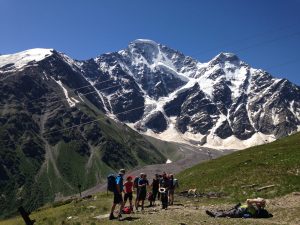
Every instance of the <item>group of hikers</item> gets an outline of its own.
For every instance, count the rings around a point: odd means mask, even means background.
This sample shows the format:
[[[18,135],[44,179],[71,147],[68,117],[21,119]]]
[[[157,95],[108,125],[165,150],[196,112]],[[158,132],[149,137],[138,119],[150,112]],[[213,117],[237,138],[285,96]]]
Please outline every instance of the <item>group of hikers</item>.
[[[146,198],[150,203],[149,207],[154,206],[157,199],[161,201],[162,209],[167,209],[169,205],[173,205],[174,201],[174,191],[178,186],[178,182],[172,174],[167,174],[164,172],[160,175],[156,173],[150,185],[146,173],[142,173],[137,177],[127,176],[124,182],[125,169],[121,169],[117,176],[112,175],[108,176],[108,188],[114,195],[113,203],[109,219],[112,220],[117,218],[121,219],[123,213],[129,214],[134,211],[134,206],[137,212],[140,206],[143,211]],[[265,199],[259,198],[254,199],[247,199],[246,204],[238,204],[231,209],[227,210],[222,210],[212,211],[206,210],[206,214],[212,217],[251,218],[267,218],[273,216],[265,208],[266,203]],[[120,206],[118,217],[114,216],[115,207],[119,204]],[[133,204],[133,192],[136,191],[136,198]],[[126,207],[127,199],[129,202],[129,207]],[[124,192],[124,198],[122,197]]]
[[[113,203],[110,214],[109,219],[112,220],[118,218],[114,216],[115,207],[119,204],[120,208],[118,216],[119,220],[122,216],[122,213],[129,213],[133,212],[134,208],[138,211],[140,207],[142,211],[144,208],[145,200],[148,199],[150,203],[149,207],[154,206],[157,199],[161,201],[162,209],[167,209],[169,205],[173,205],[174,201],[174,194],[175,190],[178,186],[178,181],[174,178],[173,174],[167,174],[165,171],[161,174],[155,174],[153,178],[151,184],[147,178],[147,174],[142,173],[138,176],[134,178],[131,176],[127,176],[125,181],[124,179],[125,173],[125,169],[121,169],[116,177],[112,175],[108,176],[108,190],[112,191],[114,195]],[[133,204],[133,192],[136,191],[136,198]],[[129,203],[129,207],[125,207],[128,199]]]

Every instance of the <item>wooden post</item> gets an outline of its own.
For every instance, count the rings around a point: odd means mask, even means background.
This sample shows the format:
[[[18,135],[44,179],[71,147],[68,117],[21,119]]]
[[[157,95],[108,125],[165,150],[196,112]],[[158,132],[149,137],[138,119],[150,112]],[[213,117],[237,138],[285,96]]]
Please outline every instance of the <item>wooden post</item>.
[[[82,195],[81,194],[81,186],[82,185],[78,184],[78,188],[80,196],[80,199]]]
[[[25,222],[26,225],[33,225],[35,222],[35,220],[31,220],[29,217],[30,213],[25,211],[25,210],[21,205],[18,209],[18,210],[22,217]]]

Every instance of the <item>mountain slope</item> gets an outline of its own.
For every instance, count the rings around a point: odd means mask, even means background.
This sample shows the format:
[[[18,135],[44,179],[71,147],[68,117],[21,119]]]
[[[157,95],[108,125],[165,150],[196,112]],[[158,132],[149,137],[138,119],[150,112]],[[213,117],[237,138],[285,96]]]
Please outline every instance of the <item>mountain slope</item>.
[[[110,117],[125,123],[140,133],[150,135],[165,140],[196,144],[217,148],[231,148],[240,149],[259,144],[270,142],[298,131],[300,127],[300,91],[299,87],[284,79],[276,79],[267,72],[262,70],[253,68],[231,53],[221,53],[208,62],[202,63],[166,46],[150,40],[139,39],[130,43],[126,49],[115,52],[104,54],[92,59],[84,61],[76,61],[63,54],[50,54],[48,49],[40,55],[34,49],[29,55],[33,55],[37,58],[38,64],[31,60],[31,57],[26,57],[26,51],[13,55],[0,56],[0,73],[3,78],[11,71],[17,71],[32,65],[41,69],[52,75],[58,83],[65,85],[69,88],[80,88],[76,93],[79,97],[84,94],[92,104]],[[52,64],[43,63],[46,56],[47,62],[59,58],[70,67],[66,71],[58,71],[64,76],[60,76],[52,72]],[[66,68],[59,64],[56,68]],[[74,79],[73,73],[77,74]],[[91,86],[80,89],[87,85]],[[73,104],[69,99],[69,104]]]
[[[1,63],[0,74],[0,125],[0,183],[1,199],[0,208],[1,216],[6,216],[16,211],[17,206],[24,205],[27,209],[32,210],[61,195],[69,195],[78,191],[79,184],[82,190],[89,188],[105,178],[108,173],[122,167],[129,168],[149,164],[166,162],[166,157],[148,141],[143,137],[125,125],[110,119],[103,114],[105,106],[100,97],[95,95],[96,91],[86,80],[70,58],[54,50],[36,49],[9,56],[0,56]],[[11,65],[2,65],[3,62]]]
[[[14,210],[16,205],[23,204],[30,209],[62,195],[66,195],[76,192],[79,183],[83,190],[94,185],[110,171],[122,167],[130,168],[140,165],[165,162],[166,158],[161,152],[142,136],[133,131],[130,127],[141,133],[167,140],[217,148],[243,148],[272,141],[297,131],[300,125],[300,88],[285,79],[276,79],[265,71],[253,68],[231,53],[221,53],[207,63],[202,63],[175,50],[150,40],[138,39],[129,44],[127,48],[120,51],[101,55],[93,59],[82,61],[75,60],[52,49],[34,49],[10,55],[0,55],[0,143],[1,165],[0,169],[1,197],[1,213],[8,214]]]
[[[299,87],[284,79],[276,79],[265,71],[253,68],[231,53],[221,53],[207,63],[201,63],[179,52],[150,40],[139,39],[129,44],[128,48],[118,52],[108,53],[87,61],[78,63],[84,75],[99,91],[103,95],[106,106],[106,113],[119,120],[125,122],[139,132],[166,140],[193,143],[220,148],[242,148],[273,141],[278,138],[288,135],[299,130],[300,120],[300,91]],[[115,89],[100,90],[115,85]],[[117,113],[130,110],[128,113],[120,115]]]
[[[281,196],[295,191],[299,191],[300,185],[300,133],[298,133],[276,141],[272,143],[250,148],[211,160],[190,168],[179,174],[177,176],[180,181],[182,190],[192,188],[196,188],[201,192],[207,192],[211,191],[222,192],[237,200],[241,200],[246,198],[259,196],[268,198],[270,197]],[[256,188],[268,185],[275,185],[273,188],[267,189],[260,192],[256,191]],[[248,185],[257,185],[253,187],[241,188]]]
[[[135,215],[138,219],[131,221],[130,224],[146,224],[150,221],[154,224],[161,224],[161,220],[166,224],[175,224],[179,221],[188,224],[198,223],[221,224],[251,224],[255,225],[260,224],[299,224],[300,200],[299,192],[300,184],[300,167],[300,133],[279,140],[272,143],[251,148],[199,164],[176,175],[179,181],[180,189],[176,192],[196,187],[199,193],[218,192],[224,192],[226,196],[219,198],[191,197],[187,198],[176,195],[174,206],[169,206],[168,210],[161,210],[160,206],[147,208],[142,212],[135,212]],[[47,207],[44,207],[32,213],[31,218],[37,220],[37,223],[52,223],[56,224],[67,223],[73,223],[90,224],[94,223],[107,224],[119,224],[119,221],[112,221],[108,220],[109,212],[113,195],[108,195],[106,193],[99,193],[92,198],[74,201],[59,202]],[[245,219],[211,218],[204,211],[210,209],[211,210],[230,209],[238,202],[243,202],[248,198],[257,196],[267,198],[267,210],[275,216],[273,218],[265,219]],[[8,220],[0,221],[0,224],[4,224],[19,225],[23,224],[21,216],[19,216]],[[260,191],[255,191],[256,188],[272,184],[277,186]],[[129,215],[124,215],[125,220],[129,220],[136,217]],[[251,187],[253,184],[258,186]]]

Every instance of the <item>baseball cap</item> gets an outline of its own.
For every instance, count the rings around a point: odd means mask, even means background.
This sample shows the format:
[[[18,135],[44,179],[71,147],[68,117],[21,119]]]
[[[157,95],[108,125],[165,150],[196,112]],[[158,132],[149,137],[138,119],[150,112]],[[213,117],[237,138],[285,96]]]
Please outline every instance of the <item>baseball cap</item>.
[[[119,174],[125,174],[125,169],[120,169],[119,172]]]

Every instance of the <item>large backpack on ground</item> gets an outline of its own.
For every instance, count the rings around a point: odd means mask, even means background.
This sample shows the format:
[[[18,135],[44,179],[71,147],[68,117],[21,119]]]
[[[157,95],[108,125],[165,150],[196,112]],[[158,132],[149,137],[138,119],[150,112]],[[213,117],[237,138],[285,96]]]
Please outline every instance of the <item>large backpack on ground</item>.
[[[116,189],[116,175],[112,174],[110,174],[109,176],[108,174],[107,181],[107,190],[111,192],[114,192]]]
[[[270,218],[274,216],[265,209],[259,209],[256,215],[255,216],[255,217],[260,218]]]
[[[125,206],[122,211],[124,214],[131,214],[132,210],[130,207],[126,206]]]

